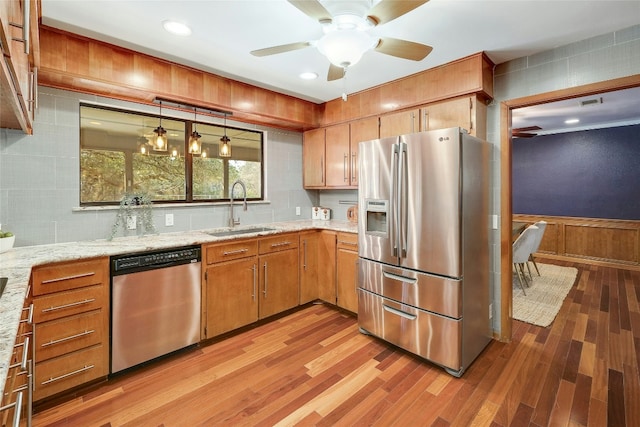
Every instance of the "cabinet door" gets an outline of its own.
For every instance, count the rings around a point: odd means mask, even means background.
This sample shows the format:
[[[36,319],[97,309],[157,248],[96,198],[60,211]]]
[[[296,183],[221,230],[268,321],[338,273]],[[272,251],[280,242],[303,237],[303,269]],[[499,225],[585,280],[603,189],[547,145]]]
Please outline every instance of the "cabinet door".
[[[321,243],[319,249],[319,262],[318,287],[318,294],[320,299],[335,305],[336,303],[336,231],[323,230],[321,233]]]
[[[325,128],[305,132],[303,138],[303,183],[305,188],[310,187],[323,187],[325,184]]]
[[[207,268],[206,275],[207,294],[206,299],[206,323],[205,338],[210,338],[251,323],[258,319],[257,256],[243,259],[216,264]]]
[[[380,138],[402,135],[405,134],[418,132],[420,129],[419,124],[420,110],[416,108],[415,110],[403,111],[395,113],[386,114],[380,117]]]
[[[337,267],[336,271],[337,291],[337,304],[338,306],[355,313],[358,313],[357,284],[357,269],[358,253],[351,250],[347,250],[342,248],[338,248],[337,253]]]
[[[326,128],[325,142],[326,158],[326,168],[325,166],[326,177],[325,182],[327,187],[345,187],[350,185],[350,167],[351,161],[349,124],[343,124]]]
[[[300,304],[304,304],[319,298],[319,282],[318,278],[319,266],[319,252],[321,241],[321,232],[315,231],[305,232],[300,234],[300,258],[299,262],[300,270]]]
[[[350,182],[351,186],[357,187],[358,183],[358,146],[360,142],[367,141],[379,138],[379,117],[372,117],[370,118],[355,121],[350,124],[350,148],[351,152],[350,165],[351,169],[350,178]]]
[[[262,319],[294,307],[298,305],[299,298],[298,261],[298,250],[297,249],[286,250],[265,255],[259,256],[260,278],[259,317]]]
[[[454,127],[461,127],[470,132],[474,129],[472,117],[473,105],[471,96],[459,98],[427,106],[422,109],[422,130],[432,130],[449,128]]]

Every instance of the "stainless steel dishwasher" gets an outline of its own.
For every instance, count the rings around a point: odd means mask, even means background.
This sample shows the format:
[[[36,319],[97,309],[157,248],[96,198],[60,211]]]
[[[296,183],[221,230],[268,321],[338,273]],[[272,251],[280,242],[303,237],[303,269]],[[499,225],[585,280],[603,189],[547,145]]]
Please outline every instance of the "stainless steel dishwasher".
[[[201,246],[190,246],[167,250],[111,257],[111,373],[115,373],[197,343],[200,335],[201,277]]]

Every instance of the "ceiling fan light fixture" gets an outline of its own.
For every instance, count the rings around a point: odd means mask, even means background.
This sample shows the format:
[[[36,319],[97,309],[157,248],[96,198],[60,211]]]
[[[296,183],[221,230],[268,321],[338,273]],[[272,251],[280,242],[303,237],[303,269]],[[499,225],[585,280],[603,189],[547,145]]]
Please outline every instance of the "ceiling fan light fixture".
[[[336,66],[344,68],[355,65],[362,57],[364,53],[374,47],[377,42],[377,40],[364,31],[356,30],[339,30],[325,34],[317,43],[317,46],[320,52],[327,57],[330,62]]]

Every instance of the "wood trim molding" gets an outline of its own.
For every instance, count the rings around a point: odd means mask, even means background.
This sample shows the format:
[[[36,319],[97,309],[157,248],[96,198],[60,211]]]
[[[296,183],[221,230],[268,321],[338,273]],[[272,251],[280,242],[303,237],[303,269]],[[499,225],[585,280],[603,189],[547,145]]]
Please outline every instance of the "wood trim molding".
[[[591,262],[596,261],[618,268],[640,267],[640,221],[570,217],[514,214],[512,220],[533,223],[542,220],[547,221],[547,227],[539,249],[539,255],[549,255],[577,262]]]
[[[57,29],[40,26],[41,53],[39,75],[39,83],[44,86],[87,93],[135,102],[149,104],[157,97],[164,98],[212,109],[231,111],[236,120],[298,131],[303,131],[379,115],[390,112],[385,105],[392,104],[395,111],[465,95],[475,94],[485,102],[493,97],[493,62],[482,52],[350,95],[347,102],[338,99],[319,104],[244,83]]]
[[[511,190],[512,159],[511,146],[511,110],[519,108],[583,96],[587,96],[614,90],[640,86],[640,73],[631,76],[539,94],[503,101],[500,106],[500,148],[501,152],[500,181],[501,251],[500,274],[501,278],[500,285],[501,294],[500,323],[499,340],[504,341],[510,341],[512,330],[512,290],[511,271],[512,267],[511,246],[512,197]]]

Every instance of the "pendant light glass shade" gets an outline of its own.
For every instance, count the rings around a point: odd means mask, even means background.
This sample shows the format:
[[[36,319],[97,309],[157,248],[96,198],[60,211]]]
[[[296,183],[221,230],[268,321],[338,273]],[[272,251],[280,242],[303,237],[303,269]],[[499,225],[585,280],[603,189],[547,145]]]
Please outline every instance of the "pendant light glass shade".
[[[219,146],[219,156],[222,157],[231,157],[231,148],[230,143],[229,145],[230,139],[225,135],[220,139],[221,143]]]
[[[160,102],[160,122],[158,127],[153,131],[156,135],[154,139],[153,148],[154,151],[161,151],[166,152],[168,149],[168,139],[166,135],[166,130],[161,126],[162,120],[162,102]]]
[[[225,113],[224,120],[224,135],[220,140],[221,144],[219,144],[219,157],[227,157],[225,158],[231,157],[231,152],[230,139],[226,134],[226,115]]]
[[[194,118],[193,131],[190,136],[189,141],[189,153],[196,155],[201,154],[201,144],[200,140],[201,136],[198,132],[197,133],[195,120],[197,119],[197,111],[194,107]]]

